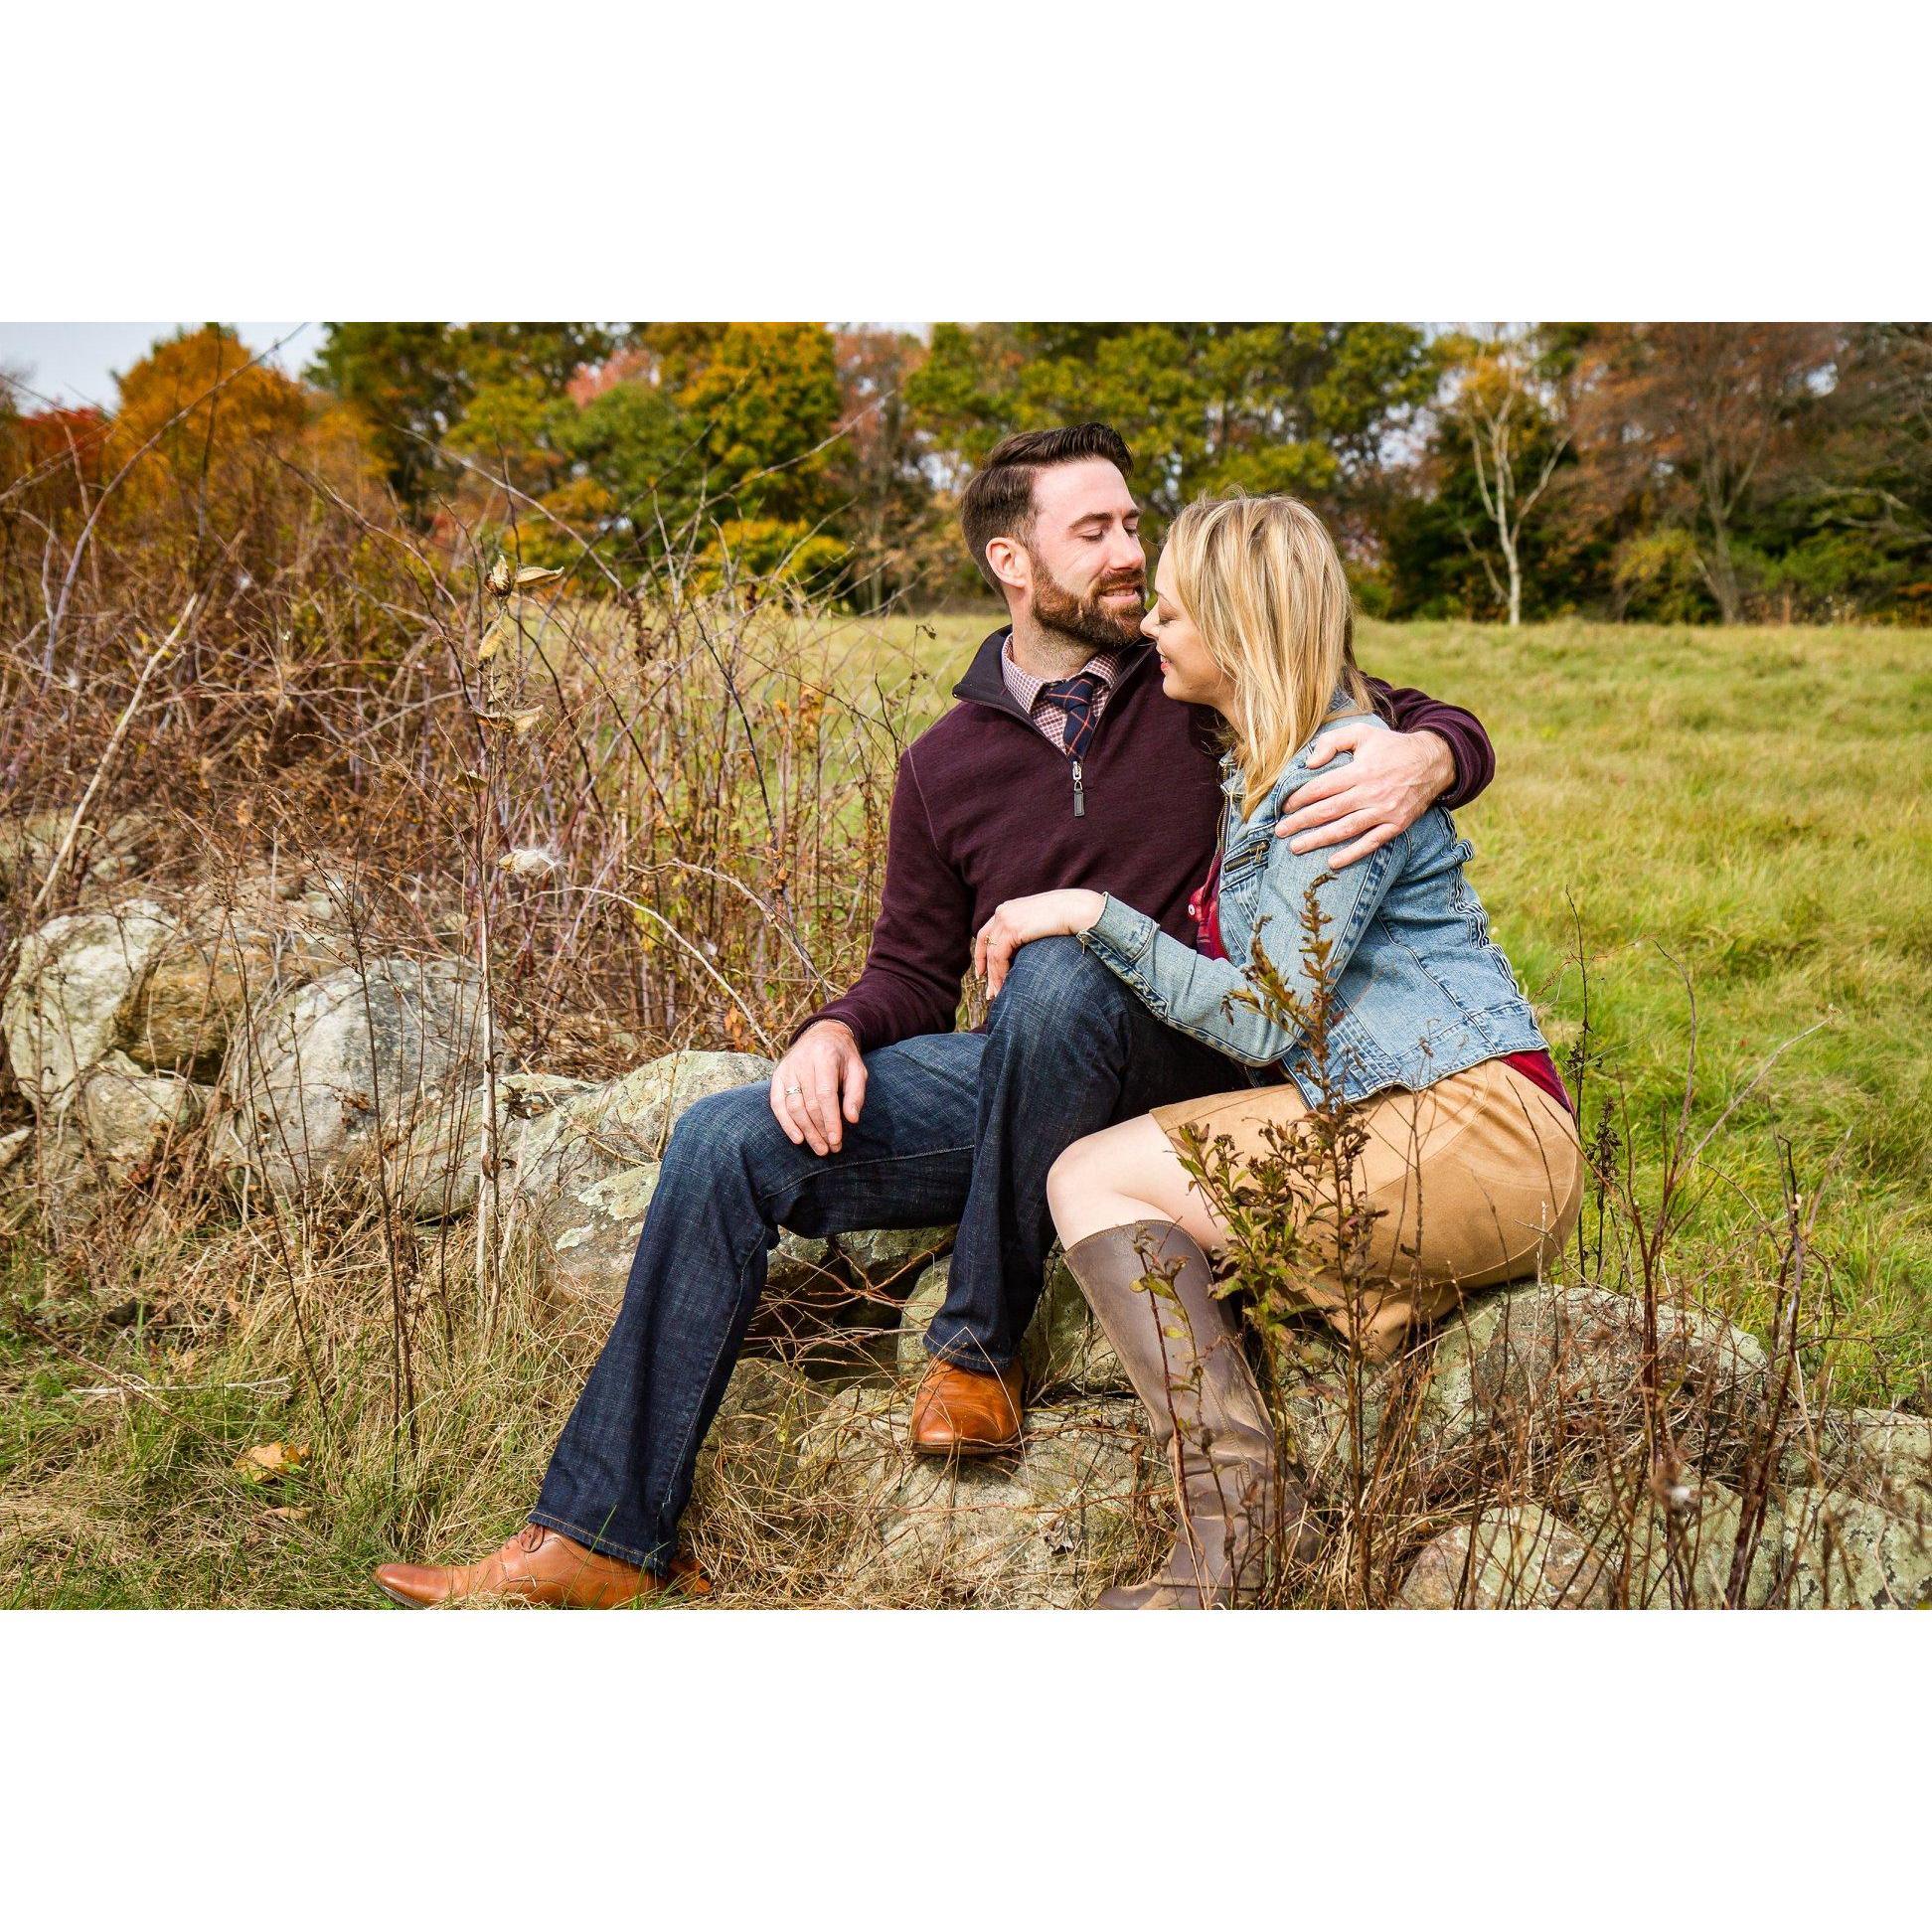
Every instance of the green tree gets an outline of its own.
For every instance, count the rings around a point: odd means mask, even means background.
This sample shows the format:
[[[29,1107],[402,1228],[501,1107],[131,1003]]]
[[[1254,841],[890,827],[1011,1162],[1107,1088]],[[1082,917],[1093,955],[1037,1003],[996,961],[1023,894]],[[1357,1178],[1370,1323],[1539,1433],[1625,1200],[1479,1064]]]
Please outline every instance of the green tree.
[[[1781,604],[1811,615],[1838,615],[1853,609],[1923,619],[1932,612],[1932,323],[1864,323],[1849,329],[1834,370],[1835,381],[1807,425],[1812,431],[1791,487],[1778,497],[1774,512],[1790,521],[1790,536],[1773,564],[1773,593]]]
[[[563,395],[547,396],[523,370],[480,392],[453,444],[479,436],[486,407],[506,449],[517,438],[530,494],[582,541],[593,542],[622,573],[639,574],[665,554],[697,556],[710,575],[730,568],[793,574],[823,586],[848,555],[842,524],[852,478],[840,472],[838,431],[844,403],[833,336],[817,324],[642,324],[593,370],[580,370]],[[525,549],[545,561],[562,562],[568,549],[554,526],[549,533],[530,527]]]
[[[503,463],[519,478],[555,482],[559,468],[548,410],[562,402],[576,372],[609,356],[624,338],[624,326],[582,323],[484,322],[456,325],[440,322],[354,322],[327,324],[323,345],[306,375],[353,408],[364,421],[397,495],[419,516],[437,487],[450,481],[450,466],[438,459],[445,445],[492,465]]]
[[[955,481],[1006,432],[1068,421],[1101,418],[1117,426],[1137,453],[1137,488],[1157,528],[1197,494],[1232,488],[1295,492],[1342,520],[1346,533],[1364,537],[1378,493],[1384,445],[1427,400],[1435,385],[1435,359],[1421,330],[1388,324],[1043,324],[935,327],[930,354],[909,388],[920,421],[932,434],[943,474]]]
[[[406,507],[418,513],[426,501],[435,471],[438,446],[460,415],[469,391],[458,340],[442,322],[347,322],[326,324],[322,347],[306,372],[308,379],[336,396],[362,419],[392,488]]]
[[[677,397],[703,451],[708,495],[741,518],[808,524],[828,514],[835,500],[828,483],[833,466],[828,445],[840,419],[842,399],[833,337],[821,324],[735,324],[726,326]]]

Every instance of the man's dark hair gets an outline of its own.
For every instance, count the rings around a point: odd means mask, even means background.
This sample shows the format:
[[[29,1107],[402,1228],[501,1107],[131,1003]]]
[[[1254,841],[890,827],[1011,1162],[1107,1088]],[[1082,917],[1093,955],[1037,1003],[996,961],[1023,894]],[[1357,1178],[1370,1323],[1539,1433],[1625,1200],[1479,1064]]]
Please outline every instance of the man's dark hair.
[[[1104,423],[1088,422],[1055,429],[1021,432],[1001,441],[968,482],[960,501],[960,518],[965,541],[984,579],[997,593],[1003,588],[987,562],[987,546],[998,536],[1028,541],[1034,517],[1034,481],[1040,470],[1096,457],[1110,462],[1125,476],[1131,475],[1132,455],[1120,433]]]

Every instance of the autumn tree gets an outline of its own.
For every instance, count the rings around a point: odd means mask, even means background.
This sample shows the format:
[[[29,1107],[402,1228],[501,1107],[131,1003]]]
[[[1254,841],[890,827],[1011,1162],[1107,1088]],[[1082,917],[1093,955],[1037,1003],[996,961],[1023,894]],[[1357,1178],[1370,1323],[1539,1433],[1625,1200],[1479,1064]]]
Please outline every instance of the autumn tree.
[[[1828,578],[1842,594],[1861,602],[1932,613],[1932,324],[1922,322],[1859,324],[1849,330],[1833,390],[1817,411],[1817,434],[1807,457],[1800,499],[1810,528],[1796,547],[1811,576]]]
[[[948,573],[958,544],[945,520],[937,514],[933,488],[924,464],[929,443],[907,394],[907,385],[926,360],[926,347],[915,335],[880,330],[846,330],[833,337],[842,399],[840,435],[833,462],[835,489],[846,505],[839,522],[853,549],[849,579],[854,597],[865,608],[877,610],[899,592],[914,589],[929,577],[936,584]],[[934,541],[946,548],[943,564],[933,569]]]
[[[112,495],[108,510],[124,528],[154,523],[143,515],[159,497],[171,497],[180,511],[160,527],[194,534],[193,554],[176,560],[191,574],[224,551],[238,570],[258,575],[276,568],[298,523],[312,513],[318,488],[352,497],[373,485],[379,468],[358,422],[341,405],[308,390],[256,357],[232,329],[213,324],[168,336],[118,380],[119,399],[102,460]]]
[[[1831,380],[1842,332],[1832,326],[1764,323],[1614,324],[1599,329],[1580,362],[1576,427],[1598,513],[1609,514],[1631,494],[1647,490],[1696,538],[1698,564],[1724,623],[1742,616],[1745,591],[1737,555],[1739,533],[1756,497],[1779,480],[1802,447],[1802,421]]]
[[[712,570],[775,567],[869,607],[985,597],[952,526],[958,491],[991,447],[1010,431],[1100,417],[1133,444],[1150,542],[1192,497],[1231,490],[1293,493],[1314,504],[1335,529],[1365,608],[1396,615],[1505,613],[1513,623],[1572,608],[1674,621],[1739,617],[1748,606],[1827,616],[1903,611],[1932,596],[1932,342],[1925,325],[1528,324],[1455,338],[1388,323],[935,323],[925,339],[882,330],[700,322],[333,324],[310,375],[372,437],[391,484],[420,523],[449,541],[506,543],[526,558],[636,579],[673,556]],[[251,372],[234,403],[284,408],[281,435],[301,411]],[[184,438],[172,432],[154,475],[179,478]]]
[[[743,519],[761,518],[805,524],[824,514],[832,502],[826,483],[832,467],[830,441],[838,425],[842,402],[833,337],[821,324],[735,324],[725,329],[709,358],[680,392],[679,402],[702,442],[712,494]]]
[[[102,481],[102,467],[111,432],[111,419],[92,405],[74,408],[54,406],[24,412],[13,406],[4,384],[0,384],[0,490],[7,494],[2,516],[30,515],[41,521],[56,522],[81,508]]]

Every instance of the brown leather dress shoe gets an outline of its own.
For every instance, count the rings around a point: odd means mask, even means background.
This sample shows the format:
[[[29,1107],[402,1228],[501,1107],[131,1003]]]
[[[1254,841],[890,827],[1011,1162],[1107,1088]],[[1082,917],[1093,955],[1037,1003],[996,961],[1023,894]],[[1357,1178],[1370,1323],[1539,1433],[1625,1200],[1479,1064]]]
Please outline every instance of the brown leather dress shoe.
[[[910,1423],[910,1444],[917,1453],[941,1456],[987,1456],[1012,1451],[1021,1443],[1024,1417],[1023,1372],[1017,1364],[997,1374],[978,1373],[935,1360],[926,1371],[914,1400]]]
[[[383,1565],[373,1574],[377,1586],[393,1600],[407,1607],[426,1607],[491,1597],[564,1608],[615,1608],[655,1596],[669,1587],[649,1572],[601,1554],[542,1526],[529,1524],[483,1561],[472,1565],[440,1567],[396,1563]],[[709,1594],[710,1586],[689,1557],[674,1561],[672,1584],[697,1595]]]

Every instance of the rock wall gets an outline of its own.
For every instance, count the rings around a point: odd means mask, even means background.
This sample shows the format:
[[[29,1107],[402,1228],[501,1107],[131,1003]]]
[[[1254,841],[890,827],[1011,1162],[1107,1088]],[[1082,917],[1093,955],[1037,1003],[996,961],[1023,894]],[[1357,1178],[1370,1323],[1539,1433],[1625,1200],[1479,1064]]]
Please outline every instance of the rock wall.
[[[329,892],[195,912],[140,898],[61,916],[25,936],[0,1012],[9,1063],[36,1123],[0,1136],[0,1191],[80,1148],[90,1182],[139,1186],[184,1140],[201,1135],[246,1211],[269,1196],[318,1207],[379,1185],[401,1210],[429,1221],[472,1212],[492,1137],[504,1237],[524,1240],[546,1290],[598,1325],[617,1307],[675,1123],[700,1098],[769,1078],[770,1061],[738,1052],[673,1052],[601,1084],[512,1065],[484,1077],[481,984],[463,961],[384,958],[349,967],[326,929]],[[1404,1607],[1705,1607],[1738,1592],[1746,1605],[1900,1607],[1932,1601],[1932,1419],[1890,1410],[1831,1412],[1785,1430],[1751,1560],[1735,1560],[1767,1403],[1768,1360],[1756,1338],[1695,1309],[1663,1311],[1657,1380],[1685,1475],[1660,1489],[1650,1469],[1592,1455],[1593,1444],[1641,1442],[1643,1331],[1639,1305],[1601,1289],[1533,1283],[1475,1297],[1411,1363],[1351,1379],[1334,1343],[1311,1333],[1283,1395],[1292,1446],[1328,1523],[1344,1520],[1364,1478],[1398,1461],[1413,1495],[1442,1498],[1447,1521],[1407,1561],[1397,1598]],[[1167,1483],[1144,1457],[1142,1418],[1117,1362],[1056,1253],[1022,1350],[1032,1393],[1027,1440],[1015,1456],[951,1467],[906,1454],[908,1403],[928,1361],[922,1339],[948,1288],[951,1228],[781,1237],[753,1347],[736,1371],[701,1468],[697,1518],[803,1485],[839,1513],[840,1535],[823,1538],[829,1590],[856,1599],[1040,1606],[1087,1602],[1125,1561]],[[1518,1467],[1549,1472],[1533,1495],[1472,1511],[1504,1448]],[[849,1339],[836,1362],[803,1344],[826,1328]]]

